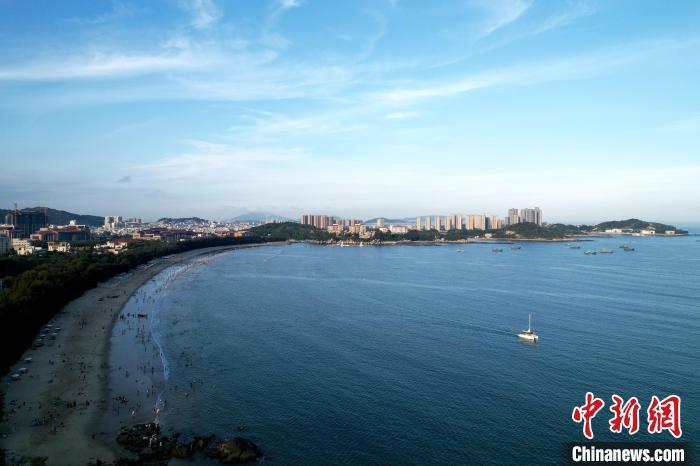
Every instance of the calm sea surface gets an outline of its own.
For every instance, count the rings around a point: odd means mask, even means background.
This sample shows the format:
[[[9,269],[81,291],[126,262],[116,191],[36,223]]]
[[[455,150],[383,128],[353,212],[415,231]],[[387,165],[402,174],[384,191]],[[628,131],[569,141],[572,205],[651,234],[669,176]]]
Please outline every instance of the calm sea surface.
[[[486,244],[348,248],[301,245],[256,248],[225,253],[177,273],[155,305],[154,332],[167,360],[164,424],[178,431],[248,436],[261,446],[269,464],[495,464],[560,463],[565,442],[582,440],[581,426],[571,420],[572,407],[582,404],[587,390],[606,400],[606,406],[592,422],[596,440],[629,440],[629,436],[608,432],[610,395],[637,396],[642,403],[642,431],[646,426],[646,408],[651,396],[681,395],[684,439],[693,442],[697,452],[700,424],[700,238],[600,238],[573,251],[564,244],[532,243],[513,251],[507,244],[499,254]],[[541,340],[537,345],[520,342],[514,334],[526,326],[529,311]],[[672,440],[671,435],[638,433],[635,440]],[[584,249],[613,248],[614,254],[583,255]],[[617,247],[624,242],[637,248],[627,253]]]

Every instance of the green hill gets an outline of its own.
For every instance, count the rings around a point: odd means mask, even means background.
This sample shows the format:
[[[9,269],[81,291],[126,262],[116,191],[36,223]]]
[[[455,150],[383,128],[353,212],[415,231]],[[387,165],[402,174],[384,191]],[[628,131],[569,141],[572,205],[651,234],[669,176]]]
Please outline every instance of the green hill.
[[[636,232],[647,229],[653,229],[658,233],[662,233],[666,231],[673,231],[679,234],[687,233],[685,230],[681,230],[674,226],[655,222],[651,222],[633,218],[628,220],[610,221],[604,222],[599,224],[594,227],[594,230],[600,231],[604,231],[608,229],[630,229]]]
[[[47,208],[48,220],[48,224],[53,225],[64,225],[68,224],[70,220],[75,220],[77,224],[96,227],[104,225],[104,217],[92,215],[87,215],[77,214],[57,209]],[[11,209],[0,209],[0,222],[4,222],[5,218],[5,215],[13,213]],[[44,207],[32,207],[31,210],[39,210],[44,209]]]
[[[331,238],[331,234],[326,231],[318,229],[314,226],[301,224],[292,222],[285,222],[281,223],[270,223],[251,228],[248,232],[267,241],[304,240],[310,240],[325,241]]]
[[[551,226],[539,226],[533,223],[519,223],[494,232],[493,236],[497,238],[526,239],[562,239],[572,234],[577,234],[580,232],[579,228],[571,225],[556,224]]]

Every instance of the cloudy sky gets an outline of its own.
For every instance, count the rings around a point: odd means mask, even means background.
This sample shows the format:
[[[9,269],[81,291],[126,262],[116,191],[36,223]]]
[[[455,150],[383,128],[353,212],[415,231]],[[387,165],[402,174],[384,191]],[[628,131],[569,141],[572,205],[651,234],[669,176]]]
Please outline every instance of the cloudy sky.
[[[700,2],[483,0],[429,1],[389,0],[214,0],[106,1],[0,0],[0,207],[45,205],[83,213],[151,217],[188,215],[224,218],[255,209],[295,216],[304,211],[365,218],[454,212],[502,214],[510,207],[541,206],[548,221],[583,222],[633,216],[664,221],[700,221]]]

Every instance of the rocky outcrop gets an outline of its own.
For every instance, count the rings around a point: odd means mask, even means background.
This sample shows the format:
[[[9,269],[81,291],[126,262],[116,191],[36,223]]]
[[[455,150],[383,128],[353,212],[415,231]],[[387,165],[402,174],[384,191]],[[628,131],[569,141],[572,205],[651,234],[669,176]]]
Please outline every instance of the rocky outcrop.
[[[258,460],[263,455],[258,447],[252,442],[246,439],[240,437],[236,437],[231,439],[215,443],[207,452],[207,456],[218,459],[225,464],[240,464],[253,462]]]
[[[221,440],[212,435],[208,436],[195,436],[188,442],[182,442],[178,433],[167,435],[161,435],[160,427],[152,423],[135,425],[121,430],[117,438],[117,443],[126,450],[138,455],[138,459],[126,458],[119,460],[115,465],[124,466],[135,464],[148,465],[166,465],[171,458],[185,459],[190,458],[200,451],[210,458],[216,459],[225,464],[240,464],[254,462],[262,457],[262,453],[255,443],[244,438],[238,437]]]

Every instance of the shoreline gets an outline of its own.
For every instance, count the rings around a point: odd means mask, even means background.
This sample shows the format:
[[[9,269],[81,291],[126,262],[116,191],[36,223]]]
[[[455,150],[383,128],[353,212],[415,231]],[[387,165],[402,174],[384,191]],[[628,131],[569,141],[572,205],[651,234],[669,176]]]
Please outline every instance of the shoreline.
[[[167,268],[206,256],[243,248],[285,244],[281,243],[259,243],[205,248],[159,258],[100,284],[69,303],[48,322],[40,333],[47,333],[42,346],[34,345],[24,352],[19,361],[12,365],[10,372],[0,380],[5,394],[5,416],[0,423],[0,447],[6,450],[8,465],[23,457],[48,457],[47,465],[80,465],[96,460],[111,462],[122,456],[115,446],[114,439],[105,437],[98,429],[105,425],[105,419],[111,417],[110,408],[113,402],[109,398],[113,383],[110,379],[117,372],[110,367],[111,342],[114,328],[125,306],[139,289]],[[21,368],[26,368],[19,381],[11,381],[10,376]],[[32,362],[25,362],[26,358],[32,358]]]

